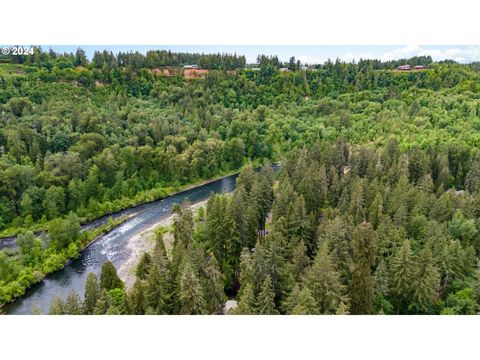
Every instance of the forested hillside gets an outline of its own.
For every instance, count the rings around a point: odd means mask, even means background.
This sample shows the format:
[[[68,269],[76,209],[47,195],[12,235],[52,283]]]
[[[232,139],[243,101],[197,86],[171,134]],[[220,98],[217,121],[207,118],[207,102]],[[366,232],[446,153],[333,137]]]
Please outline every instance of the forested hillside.
[[[241,175],[234,195],[212,196],[205,214],[196,219],[187,209],[178,208],[173,249],[166,252],[160,237],[156,251],[143,259],[146,264],[131,292],[125,293],[122,285],[92,285],[102,302],[88,305],[88,313],[128,313],[221,313],[227,295],[240,301],[236,313],[353,313],[477,313],[480,296],[476,270],[480,243],[479,227],[480,203],[480,76],[478,64],[434,63],[427,56],[404,61],[412,65],[429,64],[428,70],[400,72],[392,69],[398,64],[367,60],[356,63],[330,62],[303,70],[294,59],[287,65],[290,71],[281,71],[277,57],[259,56],[259,69],[245,68],[245,58],[237,55],[178,54],[160,51],[145,54],[97,52],[90,62],[83,51],[62,55],[38,50],[34,56],[0,57],[0,231],[5,235],[22,234],[19,251],[0,251],[0,304],[22,294],[32,282],[77,252],[78,223],[147,201],[160,198],[181,186],[236,170],[249,163],[256,165],[281,160],[282,168],[277,179],[268,168],[257,174],[249,167]],[[200,79],[185,79],[180,71],[176,76],[165,76],[154,69],[179,66],[194,62],[209,72]],[[32,235],[36,229],[49,229],[59,241],[45,241]],[[51,255],[62,254],[54,266],[45,266]],[[64,304],[57,300],[57,313]]]

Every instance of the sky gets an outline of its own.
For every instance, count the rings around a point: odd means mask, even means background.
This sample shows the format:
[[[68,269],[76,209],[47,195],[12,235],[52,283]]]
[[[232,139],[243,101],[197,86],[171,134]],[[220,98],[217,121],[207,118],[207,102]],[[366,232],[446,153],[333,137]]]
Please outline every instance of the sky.
[[[115,53],[120,52],[137,51],[144,53],[149,50],[163,49],[175,52],[222,53],[234,53],[245,55],[248,63],[255,63],[257,55],[261,54],[270,55],[277,55],[281,61],[287,61],[292,56],[306,64],[322,63],[329,59],[334,60],[338,58],[344,61],[357,61],[361,58],[374,58],[386,61],[422,55],[429,55],[436,61],[448,59],[463,63],[467,63],[480,60],[480,45],[448,45],[434,46],[414,45],[396,46],[364,45],[320,46],[284,45],[280,46],[238,45],[151,45],[41,45],[44,50],[51,48],[57,52],[73,52],[80,46],[91,60],[94,51],[106,49]]]

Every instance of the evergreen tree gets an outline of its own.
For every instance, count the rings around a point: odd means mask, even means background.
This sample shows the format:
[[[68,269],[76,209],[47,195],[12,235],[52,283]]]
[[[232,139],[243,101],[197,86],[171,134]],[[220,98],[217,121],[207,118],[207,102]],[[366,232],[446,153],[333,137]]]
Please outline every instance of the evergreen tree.
[[[276,190],[275,194],[275,198],[272,210],[272,219],[273,223],[276,223],[280,217],[286,218],[288,213],[289,206],[294,200],[296,196],[292,186],[288,180],[288,177],[280,181]]]
[[[313,315],[317,314],[317,309],[315,300],[312,295],[308,288],[303,288],[299,294],[299,297],[296,305],[292,310],[291,315]]]
[[[255,273],[253,257],[249,250],[247,248],[243,248],[240,257],[240,270],[239,281],[241,285],[239,292],[239,296],[245,287],[244,284],[253,284],[255,279]]]
[[[351,273],[353,266],[351,239],[352,231],[350,224],[342,217],[337,217],[326,221],[320,227],[319,242],[319,246],[327,246],[335,267],[339,273],[342,283],[347,286],[351,277]]]
[[[242,284],[241,290],[239,298],[238,305],[234,312],[235,313],[245,315],[252,315],[256,314],[256,305],[254,292],[253,287],[250,283]]]
[[[309,289],[305,287],[302,290],[297,283],[287,298],[284,305],[288,314],[295,315],[314,315],[319,314],[317,304],[311,293]]]
[[[61,296],[56,295],[50,307],[49,311],[49,315],[64,315],[65,313],[65,305],[60,297]]]
[[[180,312],[182,314],[188,314],[192,315],[201,314],[205,314],[207,309],[204,295],[204,291],[198,278],[189,262],[187,262],[182,273],[180,282],[179,295],[180,305],[181,303]]]
[[[101,272],[100,283],[100,287],[103,289],[109,290],[117,288],[123,289],[124,285],[121,279],[119,278],[115,268],[111,262],[108,261],[103,264]]]
[[[292,259],[289,268],[292,274],[295,281],[299,281],[305,273],[305,271],[309,264],[310,260],[307,254],[307,249],[303,241],[299,241],[297,245],[293,250]]]
[[[84,50],[80,48],[79,48],[76,50],[75,57],[74,65],[77,66],[86,66],[88,65],[88,61]]]
[[[180,247],[184,249],[192,242],[194,222],[193,218],[193,214],[191,210],[187,208],[183,208],[176,203],[172,211],[176,215],[173,226],[174,228],[173,234],[174,232],[175,247]]]
[[[158,314],[168,314],[170,311],[170,296],[168,280],[161,272],[158,264],[153,263],[150,268],[147,280],[145,291],[146,302],[147,306],[153,313]]]
[[[287,214],[286,223],[286,232],[289,238],[297,238],[303,241],[307,247],[309,253],[312,253],[314,245],[312,239],[312,237],[309,219],[306,212],[305,203],[303,196],[298,196],[295,200],[290,206]]]
[[[275,294],[272,287],[272,283],[270,275],[267,275],[263,283],[260,291],[257,298],[257,309],[256,313],[262,315],[275,315],[280,314],[276,308],[274,300]]]
[[[208,312],[212,314],[222,314],[225,304],[226,298],[224,291],[224,279],[223,275],[220,271],[216,260],[214,256],[212,255],[204,271],[205,273],[205,292],[208,308]]]
[[[146,252],[144,252],[139,261],[136,268],[136,276],[142,280],[144,280],[147,278],[149,269],[152,261],[150,254]]]
[[[237,186],[243,186],[248,196],[250,193],[252,188],[255,181],[255,173],[253,168],[250,164],[244,168],[244,169],[240,174],[237,179],[236,182]]]
[[[416,306],[420,312],[429,313],[433,304],[438,297],[439,281],[439,276],[438,271],[435,266],[434,260],[431,251],[427,248],[422,251],[418,259],[415,276],[414,297]]]
[[[328,254],[326,246],[324,244],[319,250],[312,264],[305,277],[305,286],[309,289],[317,304],[318,312],[322,314],[331,314],[335,313],[341,302],[346,302],[345,289],[340,280],[340,275],[334,268],[331,255]]]
[[[357,226],[353,232],[352,241],[354,264],[350,289],[350,305],[352,314],[371,314],[373,310],[374,293],[373,280],[371,270],[375,260],[376,244],[378,241],[377,236],[370,223],[362,223]]]
[[[111,304],[111,300],[107,290],[105,288],[101,288],[101,290],[100,295],[95,307],[94,311],[94,315],[103,315],[107,314]]]
[[[82,306],[81,301],[79,296],[75,291],[73,288],[69,293],[65,302],[64,307],[65,314],[72,315],[79,315],[81,314]]]
[[[128,309],[129,314],[137,315],[141,315],[145,314],[146,306],[146,301],[144,291],[144,287],[141,279],[137,278],[131,290],[129,291],[127,299]]]
[[[100,291],[97,278],[94,273],[89,273],[85,285],[84,300],[83,305],[85,314],[93,314],[95,307],[100,295]]]
[[[383,199],[381,194],[377,193],[374,199],[369,208],[368,217],[369,221],[373,226],[376,229],[380,223],[382,219],[383,213]]]
[[[394,297],[397,308],[397,313],[405,313],[409,308],[412,292],[414,288],[414,262],[409,240],[405,240],[402,246],[400,247],[392,260],[391,273],[391,287],[390,291]]]

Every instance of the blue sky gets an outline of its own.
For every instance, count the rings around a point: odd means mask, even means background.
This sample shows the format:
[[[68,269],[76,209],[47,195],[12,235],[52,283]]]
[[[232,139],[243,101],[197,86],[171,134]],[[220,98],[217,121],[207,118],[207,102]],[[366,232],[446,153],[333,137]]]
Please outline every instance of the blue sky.
[[[462,63],[476,61],[480,61],[480,45],[467,46],[463,45],[421,46],[417,45],[393,46],[367,46],[355,45],[349,46],[345,45],[339,46],[304,46],[298,45],[286,46],[230,45],[112,45],[41,45],[44,50],[51,48],[58,52],[74,52],[79,46],[86,51],[88,57],[91,58],[95,50],[108,49],[115,53],[122,51],[138,51],[144,53],[149,50],[156,49],[164,49],[181,52],[219,53],[234,53],[246,55],[248,63],[254,62],[258,54],[278,55],[281,61],[286,61],[292,56],[304,63],[322,63],[328,59],[334,60],[338,58],[346,61],[358,60],[362,58],[375,58],[383,60],[392,60],[420,55],[430,55],[435,61],[447,59],[455,60]]]

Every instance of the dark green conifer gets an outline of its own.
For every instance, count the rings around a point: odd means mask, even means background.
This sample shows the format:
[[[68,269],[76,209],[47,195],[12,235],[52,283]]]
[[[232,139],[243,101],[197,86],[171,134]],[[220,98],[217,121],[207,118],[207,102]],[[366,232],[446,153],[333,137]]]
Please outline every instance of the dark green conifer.
[[[187,262],[181,275],[179,292],[180,308],[180,313],[189,315],[204,314],[207,312],[207,308],[203,289],[200,282],[191,265]]]
[[[65,314],[72,315],[80,315],[81,313],[82,308],[82,304],[79,296],[73,288],[69,293],[65,302],[64,307]]]
[[[272,281],[270,275],[267,275],[263,283],[257,298],[257,309],[256,313],[260,315],[275,315],[279,314],[274,301],[275,295],[272,285]]]
[[[350,305],[352,314],[370,314],[373,312],[374,292],[373,279],[371,269],[375,261],[376,245],[378,241],[377,236],[370,223],[360,223],[355,229],[353,233],[352,239],[353,255],[354,263],[350,288]]]
[[[123,289],[124,285],[122,281],[119,277],[113,264],[109,260],[103,264],[101,273],[100,282],[100,287],[103,289],[109,290],[117,288]]]
[[[84,299],[83,306],[85,314],[93,314],[96,304],[100,295],[100,291],[97,278],[94,273],[89,273],[85,284]]]
[[[49,311],[49,315],[65,315],[65,305],[60,296],[56,295],[50,307]]]

